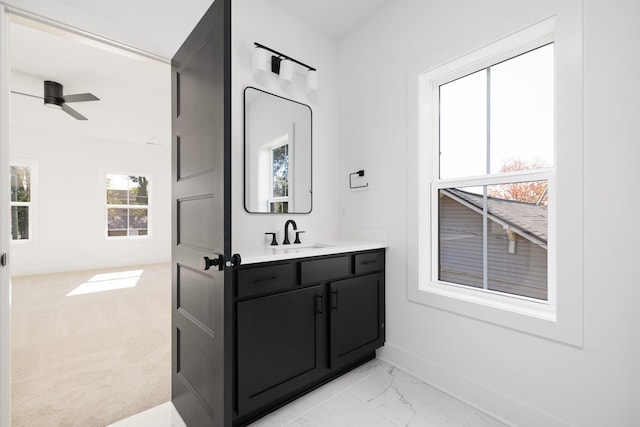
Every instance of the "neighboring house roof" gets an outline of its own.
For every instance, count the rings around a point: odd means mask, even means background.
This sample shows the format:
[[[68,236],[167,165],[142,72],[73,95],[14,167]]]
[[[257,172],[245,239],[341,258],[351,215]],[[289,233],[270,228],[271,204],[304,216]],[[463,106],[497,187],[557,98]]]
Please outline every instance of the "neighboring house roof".
[[[546,247],[548,236],[548,211],[547,207],[525,202],[488,197],[487,199],[488,207],[488,215],[494,221],[510,228],[515,232],[528,239],[536,243]],[[440,192],[455,200],[482,214],[483,210],[483,195],[472,193],[456,189],[444,189]]]

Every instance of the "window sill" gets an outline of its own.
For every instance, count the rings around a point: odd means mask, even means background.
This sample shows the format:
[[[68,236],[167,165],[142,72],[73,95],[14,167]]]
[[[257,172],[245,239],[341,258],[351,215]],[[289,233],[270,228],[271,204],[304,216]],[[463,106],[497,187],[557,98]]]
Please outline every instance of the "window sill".
[[[510,329],[579,347],[582,345],[582,338],[581,329],[566,321],[558,322],[555,306],[546,302],[533,301],[527,298],[510,297],[505,295],[489,293],[472,289],[462,289],[462,287],[435,282],[419,288],[411,285],[408,290],[409,300],[413,302]]]
[[[142,240],[146,239],[150,237],[150,235],[147,235],[143,236],[107,236],[106,239],[108,241],[113,241],[132,240]]]
[[[37,246],[36,240],[33,238],[29,238],[31,239],[27,239],[11,240],[10,242],[11,246],[20,247],[33,247]]]
[[[424,293],[423,300],[418,302],[422,302],[431,305],[430,295],[439,296],[474,304],[478,304],[487,308],[491,308],[516,314],[524,315],[548,321],[556,321],[556,307],[548,302],[540,300],[538,301],[530,298],[514,296],[478,289],[439,282],[432,282],[431,284],[418,290],[420,294]]]

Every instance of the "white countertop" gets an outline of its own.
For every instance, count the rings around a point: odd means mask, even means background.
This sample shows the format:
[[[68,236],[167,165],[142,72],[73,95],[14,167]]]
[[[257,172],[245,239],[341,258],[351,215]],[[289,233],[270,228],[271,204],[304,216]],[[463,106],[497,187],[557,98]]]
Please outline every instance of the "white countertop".
[[[388,247],[387,243],[356,241],[339,241],[335,242],[328,242],[308,243],[284,245],[272,246],[268,245],[262,246],[234,248],[233,252],[241,254],[242,260],[241,265],[291,259],[360,251],[380,249]]]

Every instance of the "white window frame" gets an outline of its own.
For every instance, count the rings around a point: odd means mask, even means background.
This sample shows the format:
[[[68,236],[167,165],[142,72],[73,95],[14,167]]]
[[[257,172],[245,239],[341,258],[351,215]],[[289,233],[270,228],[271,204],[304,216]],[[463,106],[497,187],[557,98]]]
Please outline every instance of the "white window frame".
[[[152,195],[153,187],[153,179],[150,174],[146,174],[137,172],[135,173],[108,171],[104,173],[103,190],[103,201],[106,195],[107,187],[107,179],[108,175],[135,176],[143,176],[147,178],[149,182],[148,202],[147,205],[139,205],[109,204],[104,201],[104,215],[105,236],[108,241],[122,240],[127,239],[146,239],[152,236],[152,221],[151,217],[152,209],[152,202],[154,198]],[[108,212],[109,208],[134,209],[138,208],[147,209],[147,235],[119,236],[109,236],[108,219],[109,221]]]
[[[292,171],[292,159],[293,161],[292,152],[293,144],[290,143],[290,137],[285,141],[269,147],[269,159],[270,175],[268,206],[267,208],[270,213],[271,207],[271,203],[285,202],[289,203],[288,206],[291,206],[290,202],[291,190],[291,182],[290,178]],[[274,191],[273,156],[274,150],[287,145],[288,167],[288,177],[287,196],[279,197],[274,196],[273,191]]]
[[[17,206],[27,206],[29,209],[29,222],[28,226],[29,238],[16,240],[13,239],[11,233],[9,233],[10,239],[12,245],[28,245],[33,244],[37,241],[38,235],[38,203],[39,199],[38,194],[38,185],[39,181],[38,168],[38,163],[36,160],[22,159],[12,159],[10,162],[10,168],[14,166],[27,167],[30,169],[30,190],[31,202],[16,202],[10,201],[10,207]]]
[[[581,27],[581,21],[568,22],[566,27],[558,28],[554,16],[457,58],[428,58],[412,66],[408,73],[409,144],[408,253],[408,297],[411,301],[513,329],[578,346],[582,346],[582,284],[583,280],[582,241],[582,54],[581,43],[572,32]],[[440,84],[469,74],[544,45],[554,41],[555,63],[555,139],[556,143],[555,168],[497,174],[482,176],[483,184],[511,182],[548,180],[549,190],[548,302],[437,281],[437,263],[433,262],[438,250],[437,216],[438,211],[437,189],[478,184],[477,178],[435,180],[439,158],[438,97]]]

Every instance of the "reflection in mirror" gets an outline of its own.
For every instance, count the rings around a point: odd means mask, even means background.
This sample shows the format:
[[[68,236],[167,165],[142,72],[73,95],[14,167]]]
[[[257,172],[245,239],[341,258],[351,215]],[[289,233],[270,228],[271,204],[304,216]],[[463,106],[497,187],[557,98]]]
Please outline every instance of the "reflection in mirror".
[[[245,165],[245,209],[252,213],[310,213],[312,205],[312,114],[309,106],[247,86],[244,93],[245,123],[244,135]]]

